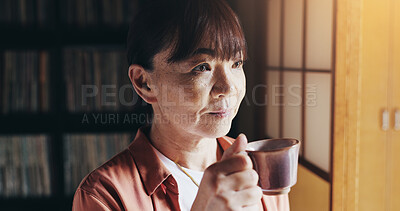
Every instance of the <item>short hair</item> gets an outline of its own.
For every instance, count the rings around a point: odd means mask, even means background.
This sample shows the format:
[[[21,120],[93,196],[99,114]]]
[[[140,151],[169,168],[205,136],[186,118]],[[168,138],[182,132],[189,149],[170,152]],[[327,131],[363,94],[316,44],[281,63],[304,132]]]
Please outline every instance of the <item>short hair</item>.
[[[129,65],[134,64],[140,65],[148,71],[153,71],[153,59],[156,54],[169,47],[173,47],[168,62],[178,62],[186,59],[192,56],[198,48],[203,47],[211,48],[215,53],[215,57],[223,60],[227,60],[236,57],[239,52],[245,59],[247,55],[247,46],[241,25],[237,16],[230,7],[224,0],[155,0],[151,1],[147,0],[152,3],[147,3],[136,15],[129,28],[127,40],[127,57]]]

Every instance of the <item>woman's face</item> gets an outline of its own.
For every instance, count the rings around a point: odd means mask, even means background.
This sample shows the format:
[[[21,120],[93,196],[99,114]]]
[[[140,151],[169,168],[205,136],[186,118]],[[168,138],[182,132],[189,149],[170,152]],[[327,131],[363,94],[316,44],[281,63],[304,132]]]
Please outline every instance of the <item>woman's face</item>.
[[[242,56],[238,53],[237,58],[233,58],[229,60],[219,60],[214,57],[214,51],[206,48],[201,48],[196,51],[193,57],[177,63],[168,63],[168,58],[170,54],[170,49],[167,49],[155,55],[154,60],[154,71],[150,74],[150,88],[154,90],[156,94],[156,102],[152,104],[154,112],[154,120],[153,124],[158,124],[158,127],[168,126],[177,131],[181,131],[199,137],[203,137],[214,138],[224,136],[229,132],[232,120],[237,113],[240,104],[245,94],[245,76],[242,65],[243,63]]]

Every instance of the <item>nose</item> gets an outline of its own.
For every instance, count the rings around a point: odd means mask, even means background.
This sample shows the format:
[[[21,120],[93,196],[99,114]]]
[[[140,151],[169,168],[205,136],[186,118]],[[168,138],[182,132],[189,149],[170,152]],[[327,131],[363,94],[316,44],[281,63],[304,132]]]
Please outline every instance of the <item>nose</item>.
[[[215,82],[212,88],[211,93],[212,97],[214,98],[218,98],[226,96],[232,95],[237,91],[236,88],[234,81],[234,76],[232,73],[230,68],[226,65],[225,66],[221,65],[217,67],[216,68],[214,74]]]

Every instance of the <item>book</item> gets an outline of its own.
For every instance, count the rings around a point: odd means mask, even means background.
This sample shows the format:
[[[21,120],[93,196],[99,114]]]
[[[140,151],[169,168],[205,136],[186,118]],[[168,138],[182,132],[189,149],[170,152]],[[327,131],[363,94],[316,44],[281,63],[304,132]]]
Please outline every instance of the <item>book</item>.
[[[62,1],[63,8],[61,17],[62,21],[68,25],[73,26],[80,28],[89,27],[103,26],[112,27],[118,27],[129,24],[136,13],[138,9],[138,0],[71,0],[67,1]]]
[[[49,54],[44,51],[5,51],[1,56],[3,61],[0,65],[0,75],[5,76],[0,79],[1,93],[0,95],[2,100],[0,104],[1,112],[4,114],[16,112],[28,112],[32,113],[39,112],[46,112],[49,108],[49,77],[48,73],[49,63]]]
[[[124,51],[119,49],[99,48],[88,48],[66,48],[63,52],[63,61],[64,77],[66,86],[67,94],[66,98],[67,102],[67,109],[69,112],[116,111],[131,111],[135,109],[138,104],[138,97],[131,84],[128,75],[128,67]]]
[[[48,144],[49,140],[47,136],[43,135],[33,135],[21,136],[0,136],[0,196],[1,197],[29,197],[48,196],[52,194],[50,169]]]
[[[13,27],[26,28],[44,28],[48,27],[52,24],[52,20],[56,14],[55,15],[54,9],[50,9],[53,2],[49,0],[0,0],[0,25],[12,25]]]

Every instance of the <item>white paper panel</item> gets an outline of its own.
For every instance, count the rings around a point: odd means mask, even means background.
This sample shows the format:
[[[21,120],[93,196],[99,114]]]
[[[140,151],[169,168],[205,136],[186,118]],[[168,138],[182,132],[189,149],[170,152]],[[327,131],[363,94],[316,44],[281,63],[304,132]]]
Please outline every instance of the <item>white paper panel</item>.
[[[331,135],[330,131],[331,125],[331,73],[306,73],[306,93],[305,136],[305,158],[309,161],[329,173],[330,161],[330,139]]]
[[[280,7],[281,3],[281,0],[268,0],[267,8],[267,47],[267,63],[266,65],[275,67],[279,66],[280,62],[280,27],[281,11]]]
[[[284,67],[289,68],[301,68],[302,62],[302,51],[303,29],[303,10],[304,0],[285,0],[284,25]]]
[[[308,0],[307,15],[307,21],[306,54],[306,67],[309,69],[331,69],[332,39],[332,29],[333,7],[333,0]]]
[[[283,95],[280,93],[279,76],[279,72],[277,71],[268,71],[267,78],[267,85],[268,89],[267,93],[268,95],[267,110],[267,117],[266,115],[267,121],[267,126],[266,130],[268,135],[274,138],[278,138],[279,136],[279,121],[280,123],[279,116],[279,95]]]
[[[293,72],[286,71],[284,74],[284,96],[283,119],[283,136],[287,138],[293,138],[301,140],[301,124],[302,98],[301,100],[302,95],[302,91],[301,87],[302,83],[301,76],[302,76],[301,72]]]

